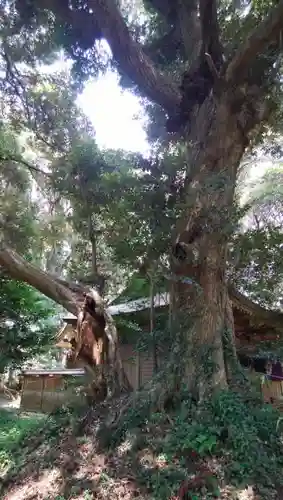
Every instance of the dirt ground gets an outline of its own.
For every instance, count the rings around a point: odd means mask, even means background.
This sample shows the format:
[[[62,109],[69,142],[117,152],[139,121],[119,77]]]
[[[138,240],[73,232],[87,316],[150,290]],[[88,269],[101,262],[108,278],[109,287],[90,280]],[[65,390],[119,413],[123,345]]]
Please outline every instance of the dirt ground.
[[[131,463],[123,459],[123,452],[111,456],[97,451],[95,444],[90,438],[76,438],[72,435],[64,433],[61,437],[60,445],[56,447],[50,446],[46,443],[42,444],[29,456],[28,461],[17,477],[1,498],[5,500],[59,500],[68,499],[87,500],[94,499],[103,500],[110,499],[117,500],[123,499],[128,500],[132,499],[149,500],[150,497],[140,491],[131,472]]]
[[[98,438],[97,430],[99,426],[99,421],[93,413],[75,436],[71,427],[58,427],[57,432],[52,430],[48,437],[31,436],[28,442],[24,443],[20,451],[22,463],[2,484],[1,500],[123,500],[155,500],[155,496],[151,492],[147,478],[151,476],[153,472],[162,479],[166,478],[166,462],[159,456],[154,455],[151,449],[145,447],[139,450],[134,451],[131,440],[128,435],[113,451],[105,451]],[[252,486],[242,490],[236,490],[226,486],[221,489],[221,500],[273,500],[259,498],[254,494]],[[165,495],[163,500],[188,500],[183,497]],[[283,500],[280,495],[274,500]],[[198,498],[207,500],[206,495]],[[104,417],[100,414],[100,422]],[[159,499],[164,497],[158,495]]]
[[[133,470],[133,464],[127,461],[126,457],[127,453],[125,449],[112,456],[98,453],[94,444],[90,440],[76,439],[71,435],[62,437],[61,446],[57,449],[52,449],[45,444],[34,452],[28,463],[16,481],[1,498],[5,500],[76,500],[88,500],[92,499],[101,500],[153,500],[151,495],[137,486]],[[251,488],[241,491],[222,491],[221,499],[256,500]],[[144,453],[142,459],[149,462],[153,459]],[[170,497],[175,500],[176,497]]]
[[[149,473],[152,468],[156,469],[161,468],[165,465],[152,455],[151,451],[145,449],[133,455],[130,451],[130,442],[124,441],[113,453],[105,453],[99,450],[96,440],[89,434],[79,437],[75,437],[72,432],[63,430],[56,444],[44,442],[37,447],[31,454],[26,447],[26,462],[16,477],[11,480],[0,498],[6,500],[89,500],[93,499],[100,500],[154,500],[153,496],[148,491],[146,485],[142,488],[137,483],[137,473],[139,468],[148,469]],[[221,492],[221,500],[260,500],[254,496],[252,487],[241,491],[230,490],[226,488]],[[171,496],[163,500],[179,500],[179,497]]]

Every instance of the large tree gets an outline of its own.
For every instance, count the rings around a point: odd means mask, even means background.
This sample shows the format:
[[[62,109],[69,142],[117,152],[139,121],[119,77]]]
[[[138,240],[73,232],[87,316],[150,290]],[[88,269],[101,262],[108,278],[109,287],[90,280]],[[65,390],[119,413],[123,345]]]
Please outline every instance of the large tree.
[[[38,55],[36,48],[42,44],[39,26],[43,26],[48,34],[48,41],[40,51],[45,55],[52,49],[64,48],[74,63],[74,68],[80,81],[105,61],[99,52],[99,41],[106,39],[111,49],[112,59],[124,80],[128,78],[141,94],[154,105],[155,112],[167,119],[167,141],[183,141],[186,146],[186,177],[184,182],[182,211],[172,230],[171,275],[174,304],[180,316],[191,320],[182,324],[177,338],[184,362],[179,374],[187,386],[196,381],[196,370],[200,360],[199,355],[192,357],[192,350],[201,352],[203,346],[209,346],[213,364],[213,385],[223,387],[227,385],[227,371],[236,350],[230,349],[226,360],[227,331],[229,334],[229,346],[233,345],[233,322],[226,278],[228,242],[232,231],[234,218],[233,203],[238,169],[246,149],[251,145],[262,124],[275,116],[280,84],[280,57],[283,23],[283,2],[252,4],[201,0],[188,3],[184,0],[179,2],[150,0],[137,8],[143,8],[144,21],[132,23],[126,6],[113,0],[89,0],[85,2],[55,2],[51,0],[41,0],[35,2],[15,1],[13,16],[5,19],[5,51],[8,69],[13,76],[13,69],[9,57],[16,32],[24,41],[33,40],[24,61],[33,61]],[[78,287],[63,283],[25,263],[18,255],[4,248],[0,255],[0,264],[9,270],[10,275],[24,279],[74,312],[78,310]],[[198,378],[197,388],[206,387],[206,380]]]

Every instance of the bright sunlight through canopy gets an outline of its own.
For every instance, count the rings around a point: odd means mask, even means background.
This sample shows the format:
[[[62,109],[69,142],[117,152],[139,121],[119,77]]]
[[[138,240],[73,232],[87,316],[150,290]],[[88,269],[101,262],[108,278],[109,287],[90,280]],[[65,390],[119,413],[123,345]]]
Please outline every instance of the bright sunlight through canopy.
[[[118,78],[115,73],[109,72],[95,81],[89,82],[86,86],[83,94],[79,97],[78,102],[84,112],[91,120],[94,125],[96,132],[96,140],[98,145],[103,148],[123,149],[130,151],[138,151],[145,154],[149,148],[146,138],[146,134],[143,128],[145,121],[144,113],[141,105],[137,97],[127,90],[122,90],[118,83]]]

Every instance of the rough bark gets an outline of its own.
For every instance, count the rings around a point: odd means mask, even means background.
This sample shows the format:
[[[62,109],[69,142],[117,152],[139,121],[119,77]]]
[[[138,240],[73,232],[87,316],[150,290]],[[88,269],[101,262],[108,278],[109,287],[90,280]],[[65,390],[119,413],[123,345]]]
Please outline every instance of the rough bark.
[[[84,293],[88,291],[85,287],[62,280],[56,278],[38,268],[24,259],[10,248],[6,247],[2,244],[0,251],[0,268],[12,278],[21,281],[25,282],[33,287],[62,306],[77,317],[84,298]],[[111,316],[104,307],[103,312],[106,324],[104,338],[107,339],[108,355],[108,363],[103,365],[104,379],[107,379],[108,385],[108,393],[115,394],[120,392],[129,390],[130,386],[123,369],[118,347],[118,338],[115,324]],[[97,365],[92,347],[93,347],[94,341],[83,345],[78,357],[80,358],[83,365],[88,367],[88,372],[96,377],[97,373]],[[95,331],[93,335],[95,338]]]
[[[182,371],[189,386],[192,380],[198,384],[193,389],[197,391],[199,396],[211,386],[223,388],[227,385],[227,375],[223,347],[223,333],[228,323],[231,329],[231,341],[233,337],[233,324],[229,316],[228,293],[226,279],[227,245],[230,233],[233,229],[230,224],[237,170],[247,143],[247,138],[255,125],[263,119],[265,110],[260,108],[253,94],[250,100],[252,115],[247,113],[245,105],[248,98],[244,99],[245,104],[234,113],[234,100],[238,99],[237,92],[232,91],[225,94],[217,101],[210,95],[200,110],[188,137],[189,151],[189,162],[192,168],[187,194],[187,208],[177,225],[175,245],[181,245],[184,250],[182,258],[176,258],[173,267],[173,273],[178,278],[175,285],[175,291],[180,317],[185,311],[185,318],[194,318],[193,325],[183,326],[183,345],[191,349],[187,354],[187,360],[191,359],[188,368]],[[204,372],[198,374],[206,359],[213,367],[213,375],[209,368],[206,377]],[[250,95],[248,88],[244,96]]]
[[[193,267],[191,262],[179,263],[174,265],[173,272],[179,279],[175,285],[175,292],[177,308],[177,317],[181,319],[178,343],[185,364],[181,372],[182,382],[200,399],[209,389],[225,388],[227,384],[226,368],[223,349],[222,336],[225,325],[225,307],[226,303],[225,294],[226,289],[225,278],[225,263],[224,258],[225,246],[216,244],[208,238],[204,238],[202,242],[203,246],[199,249],[201,256]]]

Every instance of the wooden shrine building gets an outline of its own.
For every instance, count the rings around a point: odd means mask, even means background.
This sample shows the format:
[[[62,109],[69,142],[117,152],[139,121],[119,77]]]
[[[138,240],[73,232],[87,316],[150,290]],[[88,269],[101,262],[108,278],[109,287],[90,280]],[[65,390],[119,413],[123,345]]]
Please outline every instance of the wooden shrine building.
[[[136,338],[150,333],[150,322],[149,317],[150,301],[149,297],[123,303],[109,306],[108,311],[115,319],[120,341],[120,353],[125,371],[132,388],[136,390],[143,386],[153,375],[155,368],[156,358],[150,348],[147,352],[136,349]],[[239,293],[232,290],[230,296],[232,302],[235,325],[236,345],[238,352],[244,352],[250,356],[254,355],[257,349],[268,341],[272,343],[279,341],[283,330],[283,313],[266,310]],[[63,318],[65,324],[58,333],[57,346],[63,350],[63,358],[70,346],[70,342],[75,335],[76,323],[76,317],[69,314]],[[165,293],[154,297],[155,316],[163,316],[168,318],[169,294]]]

